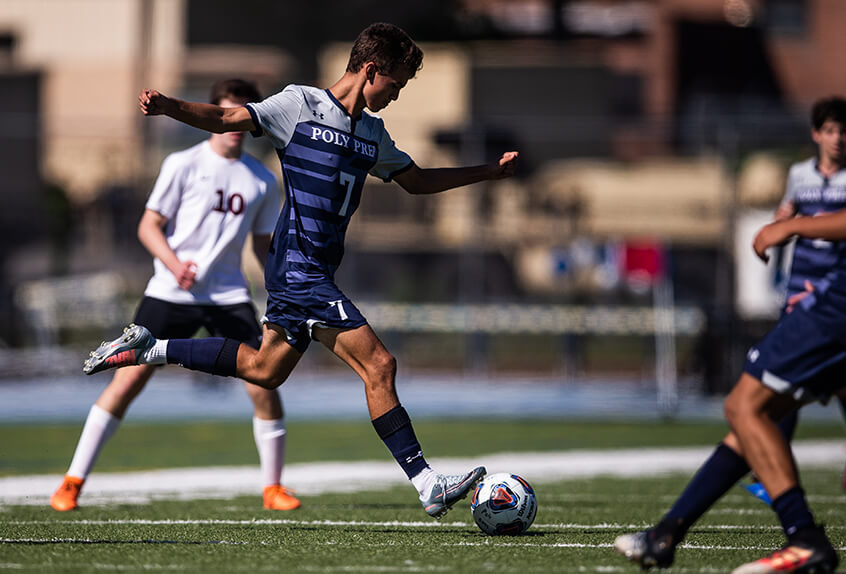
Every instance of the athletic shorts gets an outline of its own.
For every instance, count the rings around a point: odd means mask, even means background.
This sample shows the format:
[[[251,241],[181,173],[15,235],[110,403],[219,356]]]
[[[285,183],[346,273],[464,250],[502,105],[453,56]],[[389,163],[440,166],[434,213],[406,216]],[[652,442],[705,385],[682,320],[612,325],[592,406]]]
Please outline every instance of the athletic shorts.
[[[247,344],[257,349],[260,345],[261,329],[256,319],[256,311],[252,303],[245,303],[225,305],[196,305],[172,303],[145,296],[139,304],[135,317],[134,322],[147,328],[158,339],[182,339],[191,338],[203,327],[214,337],[227,337]]]
[[[777,325],[760,341],[748,351],[743,371],[758,379],[766,386],[778,393],[790,395],[800,402],[826,401],[840,389],[846,387],[846,294],[829,291],[825,293],[810,295],[790,313],[783,315]]]
[[[280,326],[285,330],[288,342],[300,353],[304,353],[313,337],[313,327],[317,326],[341,329],[353,329],[368,323],[358,309],[340,290],[332,281],[323,281],[280,291],[268,290],[267,312],[261,323],[269,323]]]

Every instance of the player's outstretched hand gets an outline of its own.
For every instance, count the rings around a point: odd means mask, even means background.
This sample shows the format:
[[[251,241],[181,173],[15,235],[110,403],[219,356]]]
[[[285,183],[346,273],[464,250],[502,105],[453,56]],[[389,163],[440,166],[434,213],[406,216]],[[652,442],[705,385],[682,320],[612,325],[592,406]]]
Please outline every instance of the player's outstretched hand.
[[[144,115],[160,115],[165,114],[165,110],[170,102],[169,98],[155,90],[148,90],[146,89],[141,91],[139,98],[139,106]]]
[[[513,175],[516,167],[519,152],[515,151],[511,151],[503,154],[498,163],[498,169],[495,173],[493,179],[500,179],[509,177]]]
[[[753,249],[760,259],[765,262],[769,262],[769,256],[766,252],[767,248],[783,244],[790,238],[792,234],[789,230],[787,224],[790,220],[772,222],[764,226],[756,235],[753,242]]]

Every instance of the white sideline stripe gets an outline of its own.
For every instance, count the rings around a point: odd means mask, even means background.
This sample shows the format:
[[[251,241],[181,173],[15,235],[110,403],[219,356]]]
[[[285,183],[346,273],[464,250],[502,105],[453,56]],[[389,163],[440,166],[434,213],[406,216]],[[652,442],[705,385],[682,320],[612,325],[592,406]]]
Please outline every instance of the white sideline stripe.
[[[650,476],[671,473],[689,473],[697,469],[712,452],[713,446],[700,447],[605,450],[577,450],[562,452],[501,453],[474,458],[434,458],[429,461],[437,471],[447,474],[459,474],[474,466],[485,465],[489,472],[509,471],[520,474],[532,484],[603,475],[623,477]],[[81,504],[92,505],[116,503],[139,504],[164,499],[189,500],[194,499],[229,498],[241,495],[259,495],[262,485],[259,466],[239,466],[235,467],[200,467],[119,473],[93,473],[87,481],[81,499]],[[294,464],[286,466],[283,478],[286,485],[304,495],[384,489],[409,482],[395,462],[360,461]],[[58,475],[29,475],[0,478],[0,505],[45,505],[61,480]],[[846,451],[842,440],[796,441],[792,447],[800,467],[841,468]]]
[[[492,541],[486,538],[483,542],[464,542],[440,544],[439,546],[472,547],[493,546],[498,547],[576,548],[613,548],[615,544],[609,543],[590,544],[586,543],[566,543],[562,542],[550,543],[520,542],[503,542],[499,539]],[[86,538],[62,538],[53,537],[44,539],[30,538],[0,538],[1,543],[38,543],[42,544],[55,543],[96,543],[102,541],[98,539]],[[742,550],[770,551],[775,549],[772,545],[735,546],[715,545],[700,545],[681,543],[678,548],[705,550],[737,551]],[[259,545],[266,545],[265,541],[241,541],[212,540],[199,542],[203,544],[236,545],[240,546]],[[394,544],[379,542],[374,543],[360,542],[367,547],[394,546]],[[314,545],[325,545],[336,546],[337,542],[315,542]],[[838,551],[846,550],[846,547],[834,547]],[[197,541],[190,541],[191,545],[197,543]],[[155,540],[149,543],[154,544]]]

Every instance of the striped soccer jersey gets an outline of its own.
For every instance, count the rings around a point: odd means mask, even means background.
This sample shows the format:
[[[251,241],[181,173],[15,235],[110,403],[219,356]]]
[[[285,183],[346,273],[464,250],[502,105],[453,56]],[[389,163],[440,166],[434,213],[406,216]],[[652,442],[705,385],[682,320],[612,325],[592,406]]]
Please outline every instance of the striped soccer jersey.
[[[345,234],[351,217],[359,205],[363,184],[368,173],[387,181],[413,165],[411,158],[395,146],[379,117],[363,111],[359,117],[351,117],[336,98],[327,90],[305,86],[289,85],[282,91],[258,103],[246,104],[257,128],[253,135],[267,135],[271,140],[281,161],[286,199],[275,229],[273,242],[265,269],[266,286],[268,290],[284,291],[292,286],[332,280],[343,256]]]
[[[783,204],[792,203],[797,216],[809,216],[836,211],[846,208],[846,170],[842,169],[828,179],[817,170],[817,160],[812,158],[793,165],[789,172]],[[816,282],[822,279],[835,268],[846,268],[846,242],[840,242],[817,239],[796,238],[787,290],[787,296],[804,291],[805,280]]]

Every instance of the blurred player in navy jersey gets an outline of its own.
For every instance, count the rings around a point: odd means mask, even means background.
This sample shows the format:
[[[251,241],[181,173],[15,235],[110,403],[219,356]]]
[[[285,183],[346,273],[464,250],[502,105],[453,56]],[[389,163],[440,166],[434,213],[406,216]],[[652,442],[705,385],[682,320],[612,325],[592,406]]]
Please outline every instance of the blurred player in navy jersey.
[[[676,548],[696,521],[739,480],[752,469],[772,498],[772,507],[778,516],[787,540],[783,548],[762,559],[742,565],[733,574],[818,573],[834,572],[839,562],[838,555],[821,526],[816,523],[807,503],[789,443],[776,423],[812,401],[825,401],[846,387],[846,378],[831,376],[840,371],[846,358],[846,258],[842,254],[833,260],[826,277],[817,283],[814,290],[795,302],[793,307],[763,339],[749,350],[743,373],[725,402],[725,414],[731,430],[700,469],[674,504],[658,524],[644,531],[619,536],[615,541],[615,550],[644,567],[669,567],[673,562]],[[846,210],[814,217],[794,217],[774,222],[761,229],[755,238],[753,248],[763,260],[767,261],[766,249],[782,244],[794,235],[804,239],[846,240]]]
[[[810,216],[833,212],[846,208],[846,100],[838,96],[819,100],[813,105],[811,113],[811,136],[818,149],[816,156],[795,164],[790,168],[784,197],[776,213],[775,220],[779,221],[793,217]],[[793,305],[823,280],[846,250],[846,243],[821,239],[811,239],[799,237],[795,242],[787,288],[787,303],[783,312],[789,312]],[[787,439],[791,441],[798,418],[798,412],[794,412],[778,424]],[[772,499],[757,480],[745,488],[765,502],[770,503]],[[846,363],[831,368],[830,376],[846,380]],[[842,393],[838,396],[842,412],[846,417],[846,394]],[[846,489],[846,472],[842,483]]]
[[[482,466],[461,475],[448,476],[435,472],[425,460],[408,414],[399,402],[395,385],[396,363],[357,308],[334,283],[334,276],[343,256],[345,234],[368,174],[388,182],[394,180],[410,194],[431,194],[483,181],[509,177],[514,173],[518,152],[508,152],[491,164],[470,167],[427,169],[418,167],[408,155],[396,147],[380,118],[372,114],[391,104],[422,65],[423,52],[404,31],[390,24],[376,23],[362,31],[353,44],[345,74],[329,89],[292,85],[260,103],[226,109],[216,106],[180,101],[148,89],[139,95],[141,110],[147,115],[162,114],[211,132],[247,131],[270,138],[281,160],[287,199],[276,227],[265,272],[268,301],[261,348],[257,351],[232,339],[156,340],[142,328],[130,326],[122,337],[95,350],[83,369],[89,373],[124,364],[176,363],[192,369],[241,378],[270,389],[283,384],[313,339],[318,341],[349,365],[363,379],[369,414],[376,431],[417,490],[426,513],[439,519],[457,500],[463,499],[486,472]]]
[[[242,151],[245,134],[237,131],[226,134],[214,134],[206,141],[166,157],[138,227],[139,240],[154,257],[154,272],[133,320],[160,338],[190,337],[204,326],[211,334],[229,337],[259,348],[261,331],[240,262],[247,237],[252,234],[253,249],[261,264],[265,263],[274,226],[281,208],[281,195],[275,176],[258,161]],[[66,477],[50,501],[53,508],[62,511],[76,509],[81,488],[106,441],[114,434],[133,399],[141,392],[156,368],[150,364],[120,368],[90,411]],[[280,483],[284,462],[286,431],[281,400],[277,392],[246,383],[245,387],[254,407],[253,427],[264,485],[263,502],[267,509],[286,510],[297,508],[301,503]],[[233,109],[261,99],[254,84],[233,78],[213,85],[210,101],[222,109]]]

